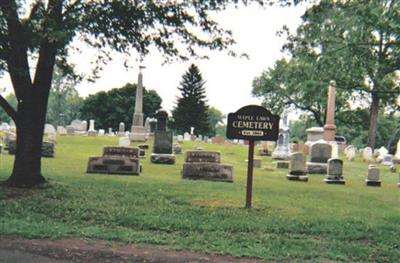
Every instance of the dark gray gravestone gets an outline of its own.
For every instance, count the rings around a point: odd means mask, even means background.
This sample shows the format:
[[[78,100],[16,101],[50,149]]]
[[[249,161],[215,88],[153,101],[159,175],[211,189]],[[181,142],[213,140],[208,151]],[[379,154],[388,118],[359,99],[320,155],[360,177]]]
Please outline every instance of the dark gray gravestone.
[[[184,179],[190,179],[195,180],[199,179],[213,181],[233,182],[233,176],[232,178],[233,171],[233,167],[229,165],[224,165],[216,163],[183,163],[182,175]]]
[[[156,129],[157,123],[157,121],[156,120],[152,120],[149,122],[150,128],[150,133],[154,133]]]
[[[327,163],[328,161],[331,157],[332,150],[332,146],[330,144],[323,142],[317,142],[311,146],[311,162],[323,163]]]
[[[307,170],[309,174],[327,174],[328,162],[328,161],[331,157],[332,153],[332,146],[324,141],[317,141],[311,145],[311,158],[310,162],[307,162]]]
[[[88,162],[87,173],[102,173],[109,174],[132,175],[138,175],[141,171],[141,167],[139,161],[139,149],[137,148],[108,146],[103,148],[103,157],[90,157]]]
[[[220,163],[221,158],[219,152],[211,151],[187,151],[186,154],[185,162],[189,163],[198,162],[216,163]]]
[[[233,182],[233,166],[220,164],[221,158],[219,152],[207,151],[186,151],[185,163],[183,165],[182,174],[183,179],[203,180],[216,181],[229,182]]]
[[[345,181],[343,175],[343,161],[339,159],[335,158],[332,158],[328,160],[327,174],[325,179],[324,180],[326,183],[331,184],[345,184]]]
[[[167,112],[163,111],[159,111],[157,114],[157,127],[154,133],[154,139],[153,152],[151,155],[151,162],[159,164],[175,164],[175,156],[173,153],[173,135],[172,131],[167,131],[167,126],[168,116]]]
[[[160,154],[172,154],[173,150],[173,135],[172,131],[156,131],[154,135],[154,140],[153,153]]]

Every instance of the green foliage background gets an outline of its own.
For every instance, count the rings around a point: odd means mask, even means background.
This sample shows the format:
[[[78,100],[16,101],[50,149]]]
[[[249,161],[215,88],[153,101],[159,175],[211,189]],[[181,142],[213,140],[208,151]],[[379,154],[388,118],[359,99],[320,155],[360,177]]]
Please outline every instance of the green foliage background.
[[[127,84],[121,88],[115,88],[108,91],[101,91],[86,98],[81,109],[81,114],[82,118],[88,120],[94,118],[96,129],[102,128],[107,130],[110,126],[113,130],[117,130],[120,122],[125,122],[125,127],[128,131],[132,121],[135,104],[136,88],[136,84]],[[162,100],[156,91],[143,88],[143,107],[144,121],[146,117],[154,117],[157,110],[161,109],[161,104]]]

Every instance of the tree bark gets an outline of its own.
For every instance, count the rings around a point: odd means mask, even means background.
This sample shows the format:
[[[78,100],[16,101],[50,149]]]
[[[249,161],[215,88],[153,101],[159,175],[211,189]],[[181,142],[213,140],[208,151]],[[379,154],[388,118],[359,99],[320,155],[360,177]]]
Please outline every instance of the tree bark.
[[[31,92],[32,97],[29,100],[23,101],[18,105],[18,121],[16,122],[17,134],[17,146],[13,169],[11,176],[8,178],[7,183],[12,186],[19,187],[30,187],[42,184],[46,181],[41,172],[41,152],[43,137],[43,132],[44,128],[47,103],[43,101],[39,93]]]
[[[41,158],[43,135],[48,100],[52,77],[58,45],[57,39],[54,33],[62,30],[62,0],[49,0],[48,2],[44,24],[45,31],[42,35],[34,78],[32,82],[29,68],[27,48],[22,40],[24,33],[18,15],[17,4],[11,0],[0,0],[0,7],[5,15],[7,23],[10,43],[9,55],[7,59],[8,71],[10,75],[18,101],[17,111],[14,116],[17,130],[16,152],[12,174],[6,182],[10,185],[20,187],[30,187],[42,184],[46,181],[41,173]],[[0,106],[8,108],[4,101],[0,100]],[[13,113],[10,109],[9,112]]]
[[[372,93],[372,100],[370,110],[369,133],[368,131],[368,141],[367,145],[373,149],[374,149],[376,141],[377,120],[378,116],[379,108],[379,98],[377,94],[378,93]]]

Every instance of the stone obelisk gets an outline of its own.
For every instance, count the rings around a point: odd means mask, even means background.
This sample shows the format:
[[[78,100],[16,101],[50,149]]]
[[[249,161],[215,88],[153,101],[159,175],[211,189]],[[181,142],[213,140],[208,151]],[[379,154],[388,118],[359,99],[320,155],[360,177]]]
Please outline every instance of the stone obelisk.
[[[146,131],[144,126],[143,125],[143,76],[141,71],[144,67],[140,66],[139,70],[137,87],[136,88],[135,107],[132,124],[131,131],[129,135],[130,141],[135,141],[142,142],[146,140]]]
[[[328,93],[327,112],[326,119],[326,123],[324,126],[324,132],[323,136],[324,140],[329,142],[334,140],[335,139],[336,127],[334,123],[335,111],[335,100],[336,88],[336,84],[334,81],[330,81],[329,86]]]

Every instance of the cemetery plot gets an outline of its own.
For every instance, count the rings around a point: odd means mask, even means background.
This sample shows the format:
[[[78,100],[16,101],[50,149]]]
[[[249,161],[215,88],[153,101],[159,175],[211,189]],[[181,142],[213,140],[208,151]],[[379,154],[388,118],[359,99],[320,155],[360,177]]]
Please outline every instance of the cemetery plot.
[[[139,175],[141,171],[141,167],[139,161],[139,148],[121,147],[103,147],[103,157],[89,157],[87,169],[87,173],[102,173],[109,174],[132,175]]]
[[[183,164],[182,173],[182,178],[187,179],[192,179],[196,180],[198,179],[214,181],[233,182],[233,166],[220,164],[220,153],[211,151],[188,151],[185,158],[186,162]]]

